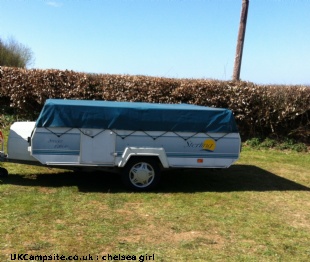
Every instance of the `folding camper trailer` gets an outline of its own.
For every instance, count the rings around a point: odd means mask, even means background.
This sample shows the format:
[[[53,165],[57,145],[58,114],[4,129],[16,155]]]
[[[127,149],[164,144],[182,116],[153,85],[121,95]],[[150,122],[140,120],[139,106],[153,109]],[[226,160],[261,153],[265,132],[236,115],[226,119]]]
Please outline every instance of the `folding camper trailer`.
[[[150,189],[158,183],[161,170],[172,168],[227,168],[239,158],[241,141],[233,114],[229,109],[214,108],[185,104],[162,104],[134,102],[124,102],[48,99],[45,104],[36,122],[16,122],[11,126],[8,141],[8,153],[1,152],[2,160],[12,162],[61,168],[116,169],[121,171],[124,183],[133,189],[142,190]],[[2,173],[8,172],[2,168]]]

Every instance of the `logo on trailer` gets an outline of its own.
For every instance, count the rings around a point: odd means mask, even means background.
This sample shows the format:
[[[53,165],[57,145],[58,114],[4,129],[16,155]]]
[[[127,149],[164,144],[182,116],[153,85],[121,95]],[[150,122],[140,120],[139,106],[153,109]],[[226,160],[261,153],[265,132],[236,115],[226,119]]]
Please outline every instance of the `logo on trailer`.
[[[216,147],[216,143],[215,140],[211,139],[206,139],[203,143],[203,147],[202,145],[203,150],[211,151],[212,152],[214,151]]]
[[[200,148],[202,150],[212,152],[215,150],[216,146],[216,141],[213,139],[209,138],[200,143],[195,143],[189,140],[188,142],[187,140],[187,146],[185,147],[196,148]]]

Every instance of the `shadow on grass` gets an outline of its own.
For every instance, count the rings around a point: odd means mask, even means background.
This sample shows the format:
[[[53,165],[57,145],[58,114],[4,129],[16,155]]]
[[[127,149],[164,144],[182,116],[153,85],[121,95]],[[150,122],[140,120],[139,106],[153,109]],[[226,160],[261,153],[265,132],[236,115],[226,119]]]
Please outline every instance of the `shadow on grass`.
[[[274,174],[252,165],[233,165],[229,169],[215,170],[204,169],[199,170],[195,169],[167,171],[163,173],[160,185],[154,192],[160,192],[164,193],[179,192],[189,193],[196,192],[221,192],[244,191],[310,191],[310,188]],[[62,172],[64,173],[47,174],[25,175],[11,174],[6,178],[1,178],[2,184],[7,184],[25,186],[54,187],[58,187],[77,186],[80,192],[107,192],[114,193],[127,191],[122,185],[119,174],[103,173],[96,173]]]

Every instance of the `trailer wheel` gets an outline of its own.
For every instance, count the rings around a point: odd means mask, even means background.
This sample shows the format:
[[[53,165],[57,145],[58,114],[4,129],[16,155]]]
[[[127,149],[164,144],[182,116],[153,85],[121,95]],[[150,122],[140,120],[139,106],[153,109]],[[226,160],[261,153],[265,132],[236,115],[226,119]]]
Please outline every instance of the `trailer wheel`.
[[[122,175],[122,179],[124,183],[127,187],[136,191],[147,191],[155,187],[158,183],[160,179],[160,170],[159,165],[157,160],[152,158],[133,158],[127,163],[123,170]]]
[[[4,168],[0,167],[0,177],[7,177],[8,175],[8,170]]]

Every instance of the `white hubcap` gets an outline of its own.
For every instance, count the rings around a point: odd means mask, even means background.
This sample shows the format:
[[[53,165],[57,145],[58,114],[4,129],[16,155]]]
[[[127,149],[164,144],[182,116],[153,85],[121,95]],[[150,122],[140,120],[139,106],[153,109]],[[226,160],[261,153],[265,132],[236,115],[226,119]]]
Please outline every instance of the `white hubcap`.
[[[152,166],[147,163],[143,162],[142,162],[134,165],[131,169],[129,174],[131,183],[137,187],[139,187],[141,188],[149,186],[153,181],[155,176],[155,172]]]

